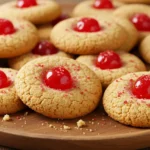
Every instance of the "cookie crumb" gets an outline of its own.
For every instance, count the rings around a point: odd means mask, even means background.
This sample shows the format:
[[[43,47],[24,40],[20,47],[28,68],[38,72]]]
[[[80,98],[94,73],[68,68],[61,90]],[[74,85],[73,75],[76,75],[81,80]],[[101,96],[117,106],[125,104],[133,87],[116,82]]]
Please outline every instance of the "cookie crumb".
[[[83,132],[83,135],[85,135],[85,132]]]
[[[26,116],[30,113],[26,112],[25,111],[24,116]]]
[[[88,130],[91,132],[93,132],[93,130],[91,129]]]
[[[65,130],[69,130],[72,129],[68,126],[64,125],[63,127]]]
[[[77,123],[77,127],[80,128],[86,126],[86,125],[85,121],[84,121],[80,119]]]
[[[50,128],[54,128],[54,127],[51,123],[49,126]]]
[[[5,121],[10,121],[11,119],[9,115],[7,114],[5,115],[4,116],[2,120]]]

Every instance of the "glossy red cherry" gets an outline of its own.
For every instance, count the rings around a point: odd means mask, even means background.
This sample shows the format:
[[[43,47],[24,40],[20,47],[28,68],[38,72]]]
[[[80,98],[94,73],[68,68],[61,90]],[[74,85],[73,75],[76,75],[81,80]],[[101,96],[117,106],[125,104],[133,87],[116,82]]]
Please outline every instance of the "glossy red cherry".
[[[137,29],[137,30],[142,31],[150,31],[150,17],[145,14],[137,14],[131,18],[131,20],[134,25]]]
[[[98,22],[98,21],[93,18],[82,18],[82,19],[78,21],[74,28],[75,31],[80,32],[97,32],[101,30],[101,28]]]
[[[144,75],[140,77],[135,81],[135,83],[133,85],[132,92],[137,98],[141,98],[150,99],[150,75]]]
[[[4,35],[13,34],[15,31],[15,29],[11,21],[10,21],[6,19],[0,19],[0,35]]]
[[[114,69],[119,68],[123,65],[122,64],[121,60],[118,54],[112,51],[104,51],[106,52],[101,52],[97,58],[96,62],[96,66],[102,69]]]
[[[11,83],[8,78],[4,72],[0,70],[0,89],[10,86],[10,82]]]
[[[69,72],[63,67],[58,67],[54,68],[46,72],[46,74],[44,76],[44,81],[47,86],[54,89],[59,90],[64,90],[71,89],[73,85],[73,81],[71,76]]]
[[[41,43],[40,41],[32,51],[33,54],[42,55],[47,55],[56,54],[58,51],[56,47],[53,47],[55,46],[51,43],[47,41],[41,41]]]
[[[58,18],[51,22],[51,23],[53,26],[62,21],[69,18],[70,16],[66,14],[62,14],[62,15],[58,17]]]
[[[21,8],[25,8],[30,7],[38,5],[37,4],[36,0],[18,0],[17,3],[17,7]]]
[[[95,0],[94,4],[93,5],[94,8],[99,9],[113,9],[114,7],[111,1],[109,0]]]

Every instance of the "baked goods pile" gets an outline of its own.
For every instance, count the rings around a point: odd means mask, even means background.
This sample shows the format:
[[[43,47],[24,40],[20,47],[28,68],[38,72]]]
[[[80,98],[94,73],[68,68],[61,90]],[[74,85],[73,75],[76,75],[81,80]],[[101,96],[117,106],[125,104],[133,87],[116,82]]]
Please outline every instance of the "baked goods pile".
[[[66,119],[71,119],[84,116],[95,110],[98,106],[102,98],[104,108],[108,115],[115,120],[127,125],[138,127],[150,127],[150,75],[149,71],[146,67],[150,60],[150,9],[150,0],[90,0],[79,3],[69,15],[64,15],[59,4],[55,1],[44,0],[16,0],[18,1],[9,2],[0,6],[0,59],[6,58],[8,61],[9,68],[0,68],[0,114],[2,115],[14,113],[24,109],[27,106],[36,112],[51,118]]]

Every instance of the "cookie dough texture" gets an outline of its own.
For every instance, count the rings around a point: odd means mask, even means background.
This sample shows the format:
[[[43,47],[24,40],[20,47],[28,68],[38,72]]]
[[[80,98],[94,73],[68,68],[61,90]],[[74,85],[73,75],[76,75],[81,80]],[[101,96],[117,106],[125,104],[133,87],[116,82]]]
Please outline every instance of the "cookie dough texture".
[[[33,59],[44,57],[44,56],[34,54],[32,52],[16,57],[13,58],[8,60],[9,67],[14,69],[17,70],[21,69],[22,65],[23,66],[30,61],[35,60]],[[64,52],[60,51],[57,53],[49,56],[55,56],[53,55],[58,56],[71,58],[72,56]]]
[[[37,0],[38,5],[36,6],[25,8],[17,8],[16,5],[16,1],[6,3],[2,5],[1,4],[0,11],[0,17],[10,18],[14,17],[17,18],[21,18],[29,21],[35,24],[40,24],[47,23],[51,21],[56,19],[61,14],[61,10],[60,6],[57,2],[50,0],[52,1],[46,0]]]
[[[119,53],[120,59],[121,57],[122,64],[123,64],[121,68],[111,69],[106,69],[104,70],[99,68],[95,66],[95,61],[96,63],[97,56],[91,55],[78,56],[77,61],[88,66],[89,68],[95,72],[101,81],[103,87],[105,87],[105,88],[112,82],[116,79],[128,73],[135,72],[146,71],[146,68],[144,64],[140,59],[133,55],[128,53]]]
[[[139,99],[132,94],[132,85],[140,76],[145,75],[150,75],[150,73],[148,72],[142,72],[138,73],[134,73],[128,74],[119,78],[112,83],[106,90],[103,97],[103,103],[105,111],[107,112],[110,117],[119,122],[124,124],[129,125],[136,127],[150,127],[150,100],[148,99]]]
[[[10,20],[13,24],[16,30],[16,32],[12,34],[8,35],[0,35],[0,58],[9,58],[17,56],[24,54],[28,52],[33,48],[34,48],[37,43],[39,39],[37,30],[34,25],[33,25],[27,21],[17,19],[10,19]]]
[[[0,115],[10,114],[15,113],[25,108],[25,107],[17,95],[16,90],[14,85],[14,81],[17,73],[17,71],[10,69],[0,68],[0,70],[4,71],[5,73],[12,82],[10,86],[5,88],[0,89]]]
[[[150,1],[148,0],[118,0],[116,1],[127,3],[139,3],[146,4],[150,4]]]
[[[120,25],[114,21],[105,19],[97,18],[99,17],[93,17],[98,21],[102,28],[102,30],[98,32],[89,33],[79,32],[74,31],[73,29],[74,25],[82,18],[78,17],[80,18],[72,18],[61,22],[54,27],[51,32],[51,40],[52,42],[57,48],[69,53],[76,54],[97,54],[101,51],[108,49],[118,50],[126,41],[128,37],[128,34],[124,28]]]
[[[139,47],[139,51],[143,59],[148,63],[150,63],[150,35],[146,37],[145,37],[142,42],[141,42]]]
[[[86,1],[80,2],[74,9],[72,13],[73,18],[74,17],[77,17],[91,15],[99,15],[103,16],[108,15],[112,15],[112,11],[113,13],[114,9],[97,9],[93,7],[94,1],[92,0],[88,0]],[[125,4],[122,3],[117,1],[112,1],[113,4],[115,8],[119,7]]]
[[[50,56],[52,57],[47,56],[30,62],[21,68],[21,69],[18,73],[16,80],[16,86],[17,92],[19,96],[26,105],[35,111],[51,118],[55,118],[68,119],[74,118],[86,115],[94,110],[97,106],[99,102],[102,92],[101,84],[99,79],[94,72],[84,65],[81,64],[72,59],[62,57]],[[67,69],[70,73],[74,82],[74,86],[72,89],[65,91],[56,90],[48,87],[43,83],[43,78],[42,76],[45,71],[55,67],[59,67],[62,66]]]

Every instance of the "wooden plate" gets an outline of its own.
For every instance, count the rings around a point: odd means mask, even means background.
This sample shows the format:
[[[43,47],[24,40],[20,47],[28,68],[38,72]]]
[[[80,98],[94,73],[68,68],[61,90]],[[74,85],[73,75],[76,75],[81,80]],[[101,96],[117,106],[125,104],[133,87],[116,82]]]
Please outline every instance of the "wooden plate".
[[[103,110],[103,108],[97,108],[97,110],[91,114],[85,117],[72,120],[52,120],[29,110],[28,109],[29,114],[27,116],[23,114],[28,110],[24,112],[18,113],[14,115],[11,115],[12,120],[8,122],[0,122],[0,145],[11,147],[19,149],[32,149],[41,150],[45,149],[54,150],[88,150],[95,149],[93,150],[106,149],[133,149],[149,147],[150,145],[149,139],[150,139],[150,129],[142,129],[134,128],[122,125],[114,121],[107,116]],[[66,8],[65,11],[70,11],[75,4],[71,1],[66,1],[60,0],[62,6]],[[83,119],[86,122],[87,126],[81,129],[77,129],[76,123],[79,119]],[[71,127],[71,130],[66,130],[62,127],[65,125]],[[0,118],[2,121],[2,116]],[[51,127],[53,124],[53,128]],[[77,2],[77,0],[74,1]]]

